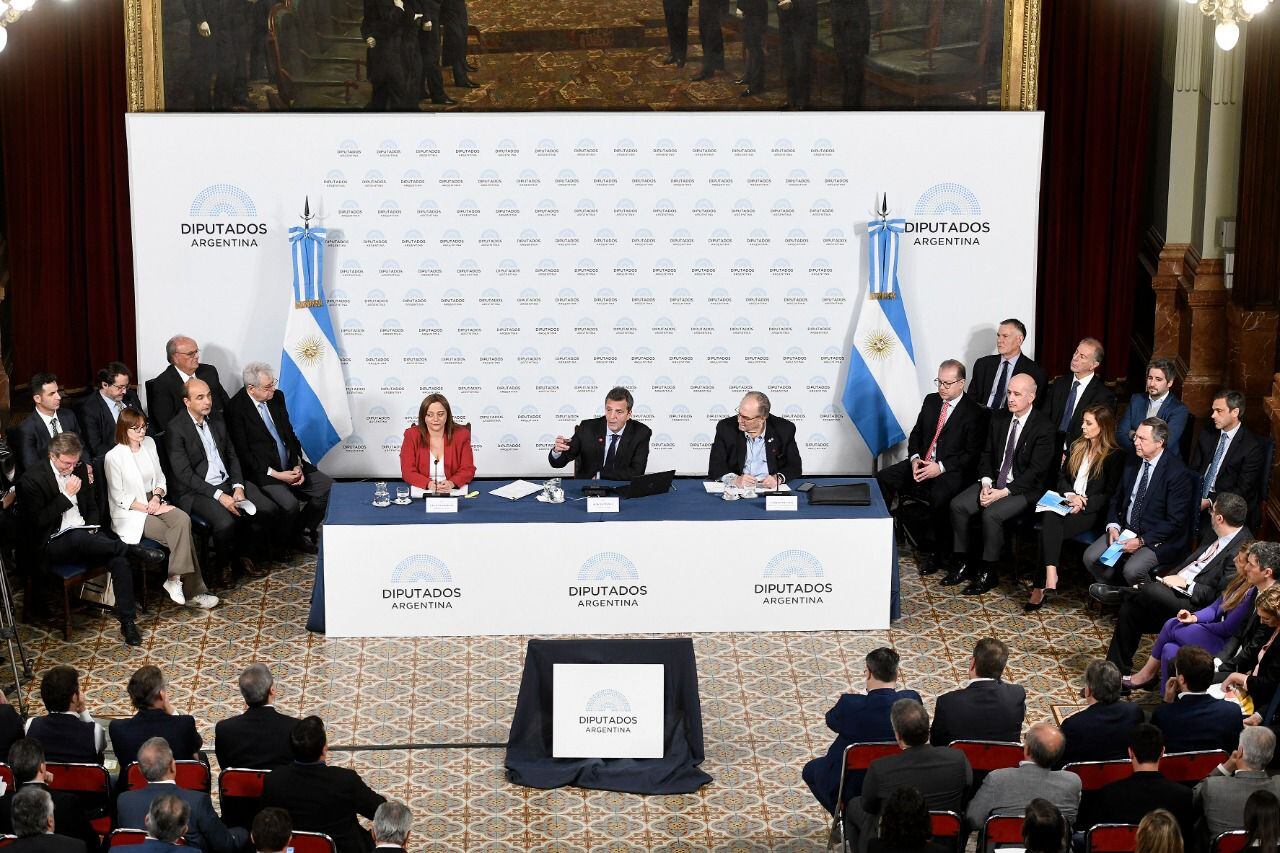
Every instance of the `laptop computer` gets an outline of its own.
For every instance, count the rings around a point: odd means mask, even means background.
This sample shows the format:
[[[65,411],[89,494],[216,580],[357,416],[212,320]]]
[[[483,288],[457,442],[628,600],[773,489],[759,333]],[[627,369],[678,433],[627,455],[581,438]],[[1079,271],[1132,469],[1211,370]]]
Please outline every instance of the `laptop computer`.
[[[590,485],[584,486],[583,491],[584,496],[596,497],[601,496],[617,496],[624,499],[641,497],[666,493],[670,491],[675,474],[675,470],[645,474],[631,480],[627,485],[606,487],[597,485]]]

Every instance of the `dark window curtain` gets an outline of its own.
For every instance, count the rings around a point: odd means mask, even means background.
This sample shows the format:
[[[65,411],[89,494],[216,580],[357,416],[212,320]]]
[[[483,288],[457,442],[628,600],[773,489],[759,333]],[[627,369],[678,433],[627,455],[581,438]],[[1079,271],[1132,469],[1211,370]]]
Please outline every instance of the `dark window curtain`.
[[[1280,239],[1276,236],[1280,225],[1280,111],[1277,107],[1276,92],[1280,82],[1280,7],[1273,7],[1245,26],[1247,31],[1241,129],[1241,150],[1237,247],[1233,301],[1247,309],[1274,308],[1280,301]]]
[[[1132,292],[1139,270],[1138,254],[1143,230],[1150,117],[1158,79],[1158,56],[1164,4],[1148,0],[1044,0],[1042,8],[1039,106],[1046,112],[1041,206],[1037,354],[1051,376],[1066,372],[1070,354],[1081,337],[1098,336],[1108,351],[1103,371],[1108,380],[1126,374],[1132,329]]]
[[[78,0],[69,4],[45,0],[11,27],[7,49],[0,56],[0,145],[3,151],[4,190],[12,284],[10,292],[15,385],[26,384],[33,372],[47,369],[57,373],[65,387],[90,384],[95,370],[114,358],[136,364],[133,307],[133,274],[124,118],[127,109],[123,12],[121,0]]]

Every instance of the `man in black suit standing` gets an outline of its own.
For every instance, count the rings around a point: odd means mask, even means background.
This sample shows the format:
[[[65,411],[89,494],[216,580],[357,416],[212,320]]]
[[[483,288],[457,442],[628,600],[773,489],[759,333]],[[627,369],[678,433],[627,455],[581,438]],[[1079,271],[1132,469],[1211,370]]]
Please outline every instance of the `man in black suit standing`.
[[[998,584],[998,565],[1004,545],[1004,525],[1032,507],[1042,494],[1047,475],[1054,461],[1054,429],[1047,416],[1032,407],[1036,396],[1034,379],[1026,374],[1016,374],[1009,381],[1007,392],[1007,410],[992,412],[985,446],[979,459],[978,472],[980,480],[955,496],[950,504],[954,554],[950,571],[942,583],[949,586],[969,581],[962,593],[968,595],[984,594]],[[982,524],[982,553],[980,566],[969,557],[970,523],[976,515]]]
[[[407,806],[397,801],[386,801],[377,807],[372,824],[372,835],[376,849],[384,850],[388,853],[405,853],[412,826],[412,815]]]
[[[994,410],[1002,407],[1009,381],[1014,375],[1023,374],[1031,376],[1035,380],[1038,396],[1046,387],[1045,375],[1041,366],[1021,351],[1026,335],[1025,325],[1015,317],[1002,321],[997,330],[996,339],[997,354],[980,357],[974,364],[968,389],[969,396],[981,405]]]
[[[100,462],[107,452],[116,445],[115,436],[116,424],[120,413],[126,408],[132,408],[139,412],[143,411],[137,392],[130,387],[131,373],[123,363],[111,362],[97,373],[97,393],[91,394],[79,403],[78,411],[81,428],[80,435],[90,459],[101,468]]]
[[[58,379],[54,374],[42,372],[34,375],[30,384],[34,408],[33,414],[25,419],[16,429],[15,451],[17,455],[17,476],[21,476],[26,469],[44,461],[47,457],[47,452],[51,438],[62,433],[80,433],[80,425],[73,411],[62,408],[62,396]],[[91,461],[87,454],[84,458],[86,462]]]
[[[1260,478],[1264,462],[1263,441],[1242,425],[1241,419],[1245,403],[1244,394],[1231,390],[1218,391],[1213,400],[1210,415],[1214,428],[1202,430],[1191,458],[1191,468],[1201,476],[1200,509],[1202,513],[1208,510],[1215,495],[1221,492],[1231,492],[1242,497],[1251,509],[1251,518],[1260,518],[1258,511]]]
[[[662,65],[674,65],[678,68],[684,67],[687,57],[689,17],[689,8],[692,4],[692,0],[663,0],[663,9],[669,50],[662,60]]]
[[[193,716],[188,714],[178,714],[169,700],[166,681],[160,669],[154,665],[148,664],[139,668],[128,681],[127,692],[136,713],[131,717],[111,720],[107,727],[114,752],[124,777],[129,765],[136,761],[142,744],[154,737],[162,737],[178,758],[185,760],[198,759],[203,743]]]
[[[311,554],[317,553],[316,532],[324,518],[333,481],[303,457],[303,450],[291,424],[283,393],[277,393],[278,385],[272,368],[264,362],[250,362],[242,372],[244,387],[233,396],[227,410],[225,420],[245,475],[280,508],[285,533],[282,538],[296,550]]]
[[[1154,580],[1140,582],[1137,587],[1094,584],[1090,586],[1090,595],[1104,603],[1122,603],[1107,656],[1124,675],[1131,671],[1132,660],[1143,634],[1159,632],[1166,621],[1184,610],[1194,612],[1208,606],[1220,595],[1235,575],[1234,559],[1241,543],[1252,538],[1252,532],[1245,526],[1247,507],[1240,496],[1225,492],[1218,495],[1212,510],[1212,537],[1205,537],[1200,546],[1178,566]]]
[[[7,761],[13,773],[15,789],[7,792],[0,804],[0,830],[7,834],[13,834],[11,811],[12,800],[17,791],[27,787],[35,787],[48,791],[53,802],[55,825],[60,835],[82,840],[88,850],[97,851],[100,845],[99,837],[89,821],[79,797],[71,792],[51,790],[48,785],[52,778],[46,767],[44,749],[36,737],[25,737],[15,742],[10,748]]]
[[[219,721],[215,726],[215,753],[220,766],[253,769],[273,769],[290,763],[293,759],[289,737],[300,719],[278,712],[273,704],[276,694],[273,677],[266,664],[256,663],[246,668],[239,677],[239,688],[247,708],[242,714]]]
[[[142,638],[135,623],[135,605],[130,559],[149,565],[160,564],[166,557],[161,551],[136,545],[128,545],[104,532],[101,527],[96,487],[88,477],[87,466],[82,460],[82,444],[75,433],[65,432],[50,439],[45,462],[32,465],[17,483],[17,504],[21,528],[20,552],[33,573],[62,563],[84,563],[90,566],[106,565],[110,572],[116,600],[115,608],[125,642],[132,646],[142,645]]]
[[[744,75],[736,82],[747,86],[746,90],[741,93],[741,97],[757,96],[765,91],[766,73],[765,36],[768,15],[767,0],[736,0],[738,13],[742,20],[743,45],[746,56]]]
[[[1086,338],[1081,340],[1071,357],[1069,374],[1051,382],[1046,410],[1057,431],[1057,447],[1060,452],[1081,435],[1081,423],[1084,412],[1093,405],[1105,405],[1114,412],[1116,407],[1116,396],[1095,372],[1103,360],[1104,352],[1102,344],[1094,338]]]
[[[842,84],[841,107],[847,110],[862,110],[864,97],[865,61],[870,48],[870,12],[868,0],[832,0],[830,5],[832,40],[839,66]]]
[[[328,750],[323,721],[317,716],[309,716],[296,725],[291,735],[291,744],[294,760],[292,764],[273,770],[264,781],[262,806],[278,806],[288,811],[296,830],[324,832],[334,839],[339,853],[370,853],[374,845],[370,836],[357,821],[356,814],[372,819],[385,798],[369,788],[354,770],[326,765]]]
[[[1118,668],[1108,661],[1096,660],[1089,664],[1084,673],[1085,684],[1083,694],[1087,707],[1063,720],[1061,727],[1066,742],[1061,762],[1065,764],[1083,761],[1099,761],[1125,758],[1131,730],[1145,720],[1142,709],[1134,703],[1122,700],[1122,677]]]
[[[468,10],[466,0],[441,0],[440,24],[442,28],[442,42],[443,64],[452,70],[454,86],[466,88],[478,88],[479,84],[472,81],[467,73],[477,69],[467,61],[468,31]]]
[[[818,23],[817,0],[778,0],[778,15],[779,37],[783,68],[787,89],[787,100],[783,109],[808,110],[811,89],[812,52],[816,43]]]
[[[944,562],[939,553],[950,551],[950,502],[974,474],[985,435],[986,413],[964,393],[966,374],[964,364],[950,358],[940,365],[934,383],[937,391],[926,396],[920,413],[908,439],[909,458],[877,471],[876,478],[888,504],[897,495],[907,495],[925,501],[930,507],[932,542],[925,543],[932,551],[927,562],[919,568],[922,575],[934,574]]]
[[[7,846],[18,853],[86,853],[85,843],[81,840],[54,833],[55,825],[54,805],[49,792],[41,787],[29,785],[18,791],[13,797],[11,808],[12,825],[17,838]]]
[[[208,385],[211,393],[212,407],[209,415],[219,420],[230,401],[221,383],[217,370],[213,365],[200,363],[200,347],[194,339],[179,334],[166,342],[166,356],[170,366],[145,384],[148,399],[147,403],[150,414],[149,423],[158,431],[164,430],[175,415],[183,411],[183,387],[191,378],[199,378]]]
[[[144,742],[138,750],[137,756],[140,769],[147,782],[146,787],[122,792],[117,800],[117,824],[122,827],[144,829],[146,817],[155,799],[166,794],[176,795],[188,804],[190,812],[186,836],[189,844],[207,853],[238,853],[248,840],[248,832],[242,827],[228,828],[214,811],[209,793],[181,788],[175,782],[177,771],[173,753],[163,737],[152,737]]]
[[[1186,554],[1192,523],[1192,481],[1186,465],[1172,452],[1166,452],[1167,426],[1159,418],[1148,418],[1141,423],[1134,435],[1136,458],[1130,462],[1112,499],[1106,532],[1085,550],[1084,563],[1097,580],[1105,584],[1132,586],[1147,580],[1158,566],[1176,564]],[[1125,529],[1137,534],[1122,543],[1122,551],[1115,568],[1103,564],[1099,560]]]
[[[699,38],[702,50],[702,63],[700,71],[691,78],[695,81],[701,81],[711,79],[716,72],[724,70],[724,42],[721,24],[721,15],[726,4],[725,0],[698,0],[698,22]]]
[[[644,474],[646,468],[651,430],[646,424],[631,420],[633,396],[626,388],[615,387],[606,394],[604,416],[581,421],[571,438],[558,435],[548,457],[549,465],[559,470],[574,461],[574,477],[580,479],[631,480]]]
[[[177,505],[190,515],[199,514],[211,527],[218,565],[213,575],[223,587],[232,585],[232,562],[250,577],[263,577],[268,572],[255,566],[248,554],[260,552],[268,541],[268,531],[278,531],[278,507],[253,484],[243,477],[239,462],[223,421],[210,417],[213,401],[210,386],[201,380],[193,378],[182,387],[184,409],[166,425],[166,446],[172,474],[169,482]],[[249,516],[245,500],[252,504],[256,514]]]
[[[955,740],[989,740],[1015,742],[1021,741],[1021,730],[1025,714],[1025,688],[1001,681],[1008,659],[1008,648],[1002,641],[990,637],[980,639],[975,646],[969,669],[969,680],[966,686],[939,696],[935,703],[935,715],[929,741],[935,746],[946,746]]]
[[[802,473],[802,461],[795,439],[795,426],[791,421],[771,414],[771,404],[766,394],[752,390],[745,395],[738,407],[736,415],[722,419],[717,423],[715,436],[709,453],[708,480],[720,480],[730,474],[735,475],[736,485],[757,484],[768,490],[776,489],[778,485],[799,478]]]

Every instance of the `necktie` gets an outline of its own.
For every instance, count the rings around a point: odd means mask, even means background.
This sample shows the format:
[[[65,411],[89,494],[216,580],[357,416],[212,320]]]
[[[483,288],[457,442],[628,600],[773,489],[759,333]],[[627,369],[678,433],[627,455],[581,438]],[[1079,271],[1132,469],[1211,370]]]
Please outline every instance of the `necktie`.
[[[123,410],[123,405],[117,401],[113,403],[115,411],[115,417],[117,421],[119,416]]]
[[[602,476],[605,469],[611,468],[614,458],[618,435],[612,432],[608,435],[610,440],[607,450],[602,471]]]
[[[51,436],[57,436],[61,432],[59,419],[55,416],[50,419],[49,424],[50,432]]]
[[[1199,558],[1196,560],[1195,565],[1201,570],[1209,563],[1218,549],[1219,541],[1215,539]]]
[[[1008,362],[1002,360],[999,374],[994,392],[991,399],[991,403],[989,408],[1001,408],[1005,406],[1005,401],[1006,387],[1008,376]]]
[[[1140,477],[1129,513],[1129,526],[1135,533],[1142,534],[1142,511],[1147,489],[1150,466],[1150,462],[1144,461]]]
[[[275,443],[279,462],[279,470],[283,471],[287,465],[287,455],[285,447],[271,418],[267,410],[265,402],[259,402],[257,405],[264,422],[269,432]]]
[[[1058,431],[1065,433],[1070,422],[1075,406],[1080,383],[1078,379],[1073,382],[1066,401],[1066,405],[1058,426]]]
[[[944,426],[948,410],[950,403],[943,401],[935,431],[926,454],[924,458],[927,463],[933,461],[936,448],[941,432]]]
[[[1209,469],[1206,473],[1202,489],[1202,499],[1207,499],[1213,489],[1217,473],[1226,451],[1228,440],[1226,433],[1222,433]]]
[[[1007,485],[1012,466],[1017,437],[1018,419],[1012,419],[1004,455],[999,473],[994,488],[1001,489]]]
[[[205,422],[201,422],[198,426],[201,434],[202,443],[206,445],[206,453],[210,458],[206,460],[212,464],[212,458],[209,453],[210,448],[216,451],[216,446],[210,433],[206,428]],[[220,481],[225,481],[226,477],[225,471],[219,466],[217,473]],[[219,452],[218,456],[220,463],[221,459]]]

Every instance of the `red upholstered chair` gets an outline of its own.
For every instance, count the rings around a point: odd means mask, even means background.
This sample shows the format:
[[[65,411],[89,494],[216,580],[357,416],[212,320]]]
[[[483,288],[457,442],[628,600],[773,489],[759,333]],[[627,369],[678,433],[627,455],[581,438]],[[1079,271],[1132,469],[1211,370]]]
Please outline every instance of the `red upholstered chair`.
[[[6,835],[0,835],[0,848],[7,846],[17,840],[17,836],[5,834]]]
[[[934,840],[951,850],[959,852],[959,846],[962,836],[963,822],[961,817],[955,812],[944,810],[930,811],[931,834]]]
[[[1171,753],[1166,754],[1162,757],[1159,767],[1161,774],[1170,780],[1187,783],[1194,783],[1203,780],[1220,764],[1228,758],[1227,752],[1219,750],[1204,750],[1198,751]]]
[[[1090,853],[1132,853],[1135,849],[1137,828],[1137,824],[1099,824],[1090,829],[1086,837],[1086,850]]]
[[[4,763],[0,763],[0,781],[5,782],[5,790],[13,790],[16,786],[15,779],[11,767]]]
[[[227,825],[249,827],[260,808],[264,782],[270,770],[263,770],[239,768],[226,768],[220,772],[218,783],[222,818]]]
[[[337,846],[331,837],[323,833],[314,832],[294,831],[291,836],[289,844],[295,853],[337,853]]]
[[[1247,839],[1247,833],[1243,830],[1232,830],[1220,834],[1214,841],[1212,847],[1212,853],[1240,853],[1244,850]]]
[[[955,740],[948,745],[965,753],[973,770],[980,772],[989,772],[993,770],[1018,766],[1025,756],[1024,747],[1021,743],[975,740]]]
[[[146,833],[144,830],[119,828],[112,831],[109,837],[109,847],[112,848],[142,844],[146,838]]]
[[[896,741],[877,742],[855,743],[846,747],[844,754],[844,769],[838,790],[836,808],[833,818],[832,831],[829,836],[828,850],[832,846],[831,842],[838,839],[843,850],[845,846],[843,819],[845,807],[844,789],[847,774],[852,771],[865,771],[873,760],[901,752],[901,748]]]
[[[1023,845],[1022,832],[1024,818],[1020,815],[994,815],[987,818],[983,832],[982,844],[977,849],[983,850],[990,846],[1005,844]]]
[[[175,781],[178,786],[185,789],[206,793],[210,791],[211,775],[209,768],[203,762],[193,759],[175,760],[176,773]],[[134,761],[127,767],[126,776],[128,789],[133,790],[145,787],[148,783],[141,771],[139,763]]]
[[[46,763],[46,768],[52,776],[51,789],[72,792],[80,796],[88,812],[99,810],[104,812],[101,817],[91,818],[91,826],[102,836],[109,835],[112,829],[111,806],[111,786],[109,773],[102,765],[83,763]]]
[[[1071,763],[1062,768],[1081,777],[1082,791],[1091,791],[1096,790],[1112,782],[1129,777],[1133,772],[1131,763],[1127,760],[1108,760]]]

